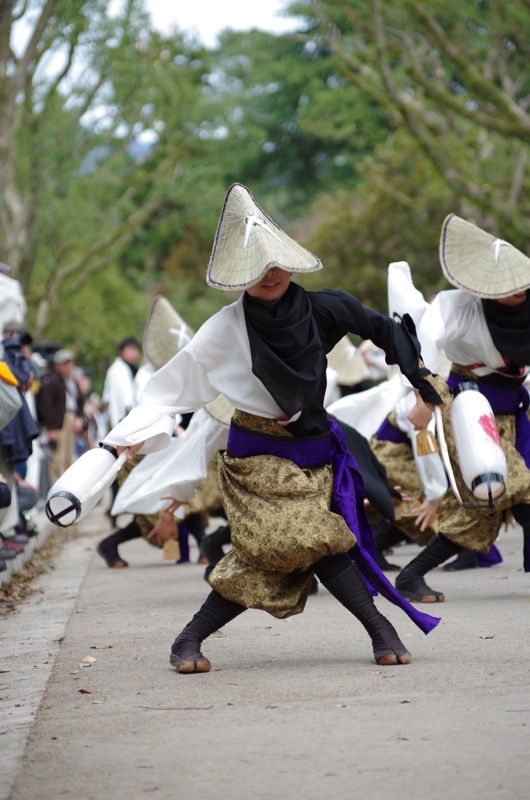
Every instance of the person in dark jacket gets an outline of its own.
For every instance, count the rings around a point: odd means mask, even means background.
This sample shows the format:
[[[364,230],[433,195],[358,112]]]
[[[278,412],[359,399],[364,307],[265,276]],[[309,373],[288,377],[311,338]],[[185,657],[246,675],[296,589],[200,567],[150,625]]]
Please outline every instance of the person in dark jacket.
[[[50,481],[52,485],[73,462],[76,437],[84,428],[83,410],[83,397],[73,374],[74,357],[70,350],[60,349],[55,354],[53,360],[53,368],[43,377],[36,400],[38,421],[52,451],[52,456],[49,471]]]

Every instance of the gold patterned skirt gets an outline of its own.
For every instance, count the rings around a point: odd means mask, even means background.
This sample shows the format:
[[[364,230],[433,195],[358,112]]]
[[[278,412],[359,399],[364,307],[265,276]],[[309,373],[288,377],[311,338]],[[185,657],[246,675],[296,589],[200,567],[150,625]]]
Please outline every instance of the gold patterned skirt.
[[[515,446],[515,429],[516,421],[514,415],[495,415],[496,421],[507,462],[508,471],[506,483],[506,493],[495,501],[493,509],[487,507],[473,508],[462,507],[450,489],[439,509],[439,529],[448,539],[461,546],[474,551],[486,553],[497,538],[505,516],[515,504],[530,504],[530,471]],[[477,503],[476,499],[465,485],[461,476],[450,421],[444,410],[444,430],[455,478],[462,500],[467,503]]]
[[[421,531],[419,527],[414,524],[419,512],[419,507],[425,498],[424,489],[416,467],[412,448],[407,443],[379,440],[375,434],[370,440],[370,446],[376,457],[385,466],[388,482],[393,486],[399,486],[399,490],[411,500],[404,502],[394,500],[395,516],[395,525],[405,535],[421,546],[425,546],[432,538],[436,531],[429,527],[426,531]]]
[[[301,468],[288,459],[270,455],[236,458],[225,452],[220,454],[218,465],[219,481],[225,510],[231,530],[232,549],[216,566],[209,576],[209,584],[225,598],[251,608],[263,609],[279,619],[303,612],[313,576],[312,566],[323,557],[348,552],[356,543],[355,537],[342,517],[330,510],[333,488],[333,472],[330,464],[311,469]],[[277,422],[237,411],[233,419],[240,427],[253,433],[276,437],[291,436]]]

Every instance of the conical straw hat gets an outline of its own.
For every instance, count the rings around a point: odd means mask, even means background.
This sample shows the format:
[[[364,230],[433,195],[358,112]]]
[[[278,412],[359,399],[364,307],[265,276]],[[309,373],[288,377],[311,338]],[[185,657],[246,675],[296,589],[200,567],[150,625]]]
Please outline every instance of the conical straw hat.
[[[229,427],[232,416],[235,410],[234,406],[232,405],[224,395],[220,394],[216,398],[205,406],[206,412],[214,419],[223,424]]]
[[[311,272],[321,269],[322,265],[319,259],[288,236],[255,202],[248,189],[240,184],[235,183],[228,190],[218,225],[207,273],[207,282],[210,286],[223,290],[243,290],[253,285],[274,265],[291,272]]]
[[[364,358],[357,348],[353,345],[348,336],[344,336],[327,355],[328,365],[337,372],[337,381],[340,385],[347,386],[351,386],[360,382],[371,378],[371,374],[368,366]]]
[[[148,360],[158,369],[164,365],[186,345],[190,342],[194,332],[183,320],[166,297],[159,295],[154,299],[145,328],[143,347],[144,353]]]
[[[440,260],[443,272],[451,284],[481,298],[500,298],[510,296],[530,288],[530,259],[508,242],[497,238],[451,213],[443,222],[440,243]]]

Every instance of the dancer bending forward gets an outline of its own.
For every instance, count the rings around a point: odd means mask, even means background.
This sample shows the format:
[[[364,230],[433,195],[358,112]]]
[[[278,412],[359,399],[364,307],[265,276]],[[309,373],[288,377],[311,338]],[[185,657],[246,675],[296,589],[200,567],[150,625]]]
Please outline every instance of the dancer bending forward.
[[[375,563],[372,536],[364,511],[362,479],[339,426],[327,417],[323,404],[326,382],[326,355],[346,333],[357,334],[384,349],[389,364],[397,363],[429,408],[449,400],[446,384],[424,368],[412,321],[406,315],[400,324],[363,306],[356,297],[339,290],[306,291],[291,280],[292,273],[320,270],[321,262],[282,231],[255,202],[246,187],[234,183],[228,191],[218,226],[207,274],[208,284],[221,290],[242,291],[240,298],[211,317],[194,336],[192,341],[150,379],[136,408],[110,432],[105,441],[119,448],[130,447],[130,457],[164,447],[173,431],[175,414],[194,411],[222,394],[235,406],[226,450],[220,454],[218,469],[223,502],[232,534],[232,550],[218,563],[208,578],[213,592],[171,646],[170,661],[180,673],[208,672],[212,665],[201,652],[202,641],[248,608],[263,609],[280,619],[303,611],[314,573],[334,597],[360,621],[371,638],[375,661],[381,665],[409,664],[411,656],[391,624],[373,604],[373,589],[402,608],[426,634],[440,621],[416,609],[400,596]]]

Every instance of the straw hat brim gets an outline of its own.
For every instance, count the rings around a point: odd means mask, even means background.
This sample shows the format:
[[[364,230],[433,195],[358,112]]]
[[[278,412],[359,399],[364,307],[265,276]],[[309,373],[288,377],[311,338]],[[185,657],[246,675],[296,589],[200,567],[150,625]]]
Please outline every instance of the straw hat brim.
[[[207,283],[212,287],[227,291],[234,290],[244,290],[259,281],[271,267],[276,266],[291,272],[312,272],[323,268],[320,260],[290,237],[258,206],[247,188],[237,183],[229,187],[219,221],[207,273]]]
[[[456,287],[476,296],[487,299],[507,297],[518,293],[530,288],[530,258],[509,243],[497,238],[455,215],[451,213],[444,221],[441,234],[439,252],[442,269],[448,281]]]
[[[351,342],[347,336],[344,336],[327,355],[328,364],[337,374],[337,381],[340,385],[347,386],[354,385],[370,378],[371,376],[369,368],[363,356]]]
[[[219,394],[218,397],[206,405],[205,409],[209,416],[226,426],[229,426],[235,409],[234,407],[223,394]]]
[[[191,341],[194,332],[184,321],[166,297],[159,295],[153,301],[144,332],[143,349],[146,357],[157,369],[161,368],[187,344]]]

